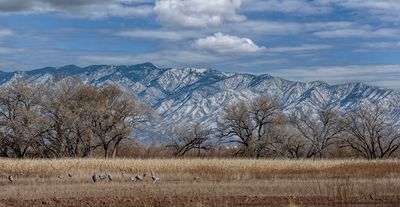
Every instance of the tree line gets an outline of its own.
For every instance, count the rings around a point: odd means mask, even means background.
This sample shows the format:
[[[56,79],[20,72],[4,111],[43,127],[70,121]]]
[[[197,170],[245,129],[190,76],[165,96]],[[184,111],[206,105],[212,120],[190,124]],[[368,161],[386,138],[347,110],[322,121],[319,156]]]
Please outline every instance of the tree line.
[[[330,107],[322,108],[317,111],[295,111],[289,115],[282,113],[282,104],[272,97],[262,96],[249,101],[237,101],[224,106],[218,124],[217,130],[213,132],[203,127],[198,123],[180,126],[172,137],[171,145],[175,150],[175,156],[183,156],[186,151],[193,150],[208,149],[212,146],[209,142],[212,137],[225,146],[230,146],[236,156],[259,158],[277,158],[316,159],[338,157],[361,157],[367,159],[374,159],[389,158],[395,156],[400,146],[400,129],[395,124],[390,122],[390,111],[381,105],[371,104],[363,104],[357,109],[343,113]]]
[[[58,84],[50,86],[40,85],[27,81],[15,81],[0,89],[0,154],[4,157],[24,158],[28,156],[46,158],[71,157],[91,157],[94,150],[102,149],[104,157],[115,156],[121,141],[129,137],[133,130],[142,123],[148,121],[152,115],[146,106],[138,102],[134,96],[120,90],[117,86],[109,85],[99,88],[89,85],[73,79],[64,79]]]
[[[340,112],[330,107],[321,108],[317,111],[294,111],[290,113],[282,113],[282,104],[273,97],[261,96],[252,100],[232,102],[223,107],[217,126],[211,127],[201,122],[170,123],[162,133],[168,140],[161,146],[128,145],[129,141],[135,142],[134,132],[156,118],[148,106],[140,102],[136,96],[113,85],[107,85],[96,87],[72,78],[66,78],[54,85],[37,84],[27,81],[15,81],[0,88],[0,156],[14,158],[36,157],[40,158],[85,157],[102,156],[107,158],[117,156],[118,149],[125,147],[129,152],[139,148],[153,148],[159,151],[168,151],[173,157],[194,156],[204,156],[215,150],[223,151],[228,156],[259,158],[305,158],[316,159],[336,157],[362,157],[368,159],[390,158],[397,155],[400,144],[400,129],[390,122],[390,111],[380,105],[365,104],[354,110],[346,112]]]

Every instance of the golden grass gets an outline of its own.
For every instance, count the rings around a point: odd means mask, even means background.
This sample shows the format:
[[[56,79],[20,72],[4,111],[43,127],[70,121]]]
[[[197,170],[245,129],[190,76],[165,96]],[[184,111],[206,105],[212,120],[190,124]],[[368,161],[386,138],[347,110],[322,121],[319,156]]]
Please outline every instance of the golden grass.
[[[320,206],[332,203],[365,206],[373,204],[400,202],[400,161],[394,160],[369,161],[363,160],[262,160],[240,159],[160,159],[137,160],[123,159],[110,160],[96,159],[27,160],[15,160],[1,159],[0,164],[0,172],[4,175],[0,183],[0,205],[5,202],[10,205],[27,203],[30,207],[45,202],[52,206],[70,206],[76,204],[80,204],[84,206],[237,206],[245,205],[260,206],[307,206],[311,205]],[[140,173],[150,172],[151,169],[161,176],[161,182],[153,185],[148,177],[144,183],[131,183],[128,176]],[[89,175],[94,171],[99,173],[110,171],[114,178],[112,182],[106,181],[93,184]],[[16,175],[18,180],[14,183],[9,183],[5,176],[9,174]],[[198,184],[192,181],[192,176],[200,176],[201,180]],[[66,175],[69,170],[75,173],[74,177],[69,179]],[[65,180],[56,179],[58,175],[63,175]],[[120,172],[125,170],[125,178]],[[58,198],[59,204],[53,200]]]
[[[20,174],[25,176],[42,177],[53,176],[70,171],[90,172],[95,171],[110,171],[119,172],[123,170],[129,173],[148,172],[152,170],[159,173],[168,174],[179,174],[184,173],[198,175],[207,175],[229,179],[245,176],[250,176],[247,178],[281,178],[295,176],[302,176],[311,177],[315,176],[332,177],[344,177],[348,176],[367,177],[379,177],[392,174],[396,174],[400,172],[400,160],[376,160],[372,161],[362,160],[319,160],[315,161],[309,160],[263,160],[241,159],[148,159],[144,160],[116,159],[107,160],[101,159],[61,159],[43,160],[39,159],[29,160],[31,159],[20,160],[0,159],[0,173],[13,174]]]

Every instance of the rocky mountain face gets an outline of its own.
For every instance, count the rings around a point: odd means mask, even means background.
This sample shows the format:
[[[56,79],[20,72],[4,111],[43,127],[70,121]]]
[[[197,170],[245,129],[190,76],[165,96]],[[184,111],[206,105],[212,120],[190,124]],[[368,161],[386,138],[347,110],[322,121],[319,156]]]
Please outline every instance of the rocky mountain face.
[[[306,83],[291,81],[268,75],[258,75],[220,72],[212,69],[186,68],[179,69],[175,68],[160,68],[150,63],[146,63],[138,65],[127,66],[95,65],[82,68],[72,65],[56,68],[51,67],[21,72],[0,72],[0,84],[4,85],[12,80],[21,78],[33,80],[39,83],[47,83],[52,84],[65,77],[76,76],[88,83],[98,86],[111,83],[120,86],[123,90],[132,92],[138,95],[142,101],[150,104],[159,116],[161,122],[198,120],[214,126],[222,107],[233,100],[248,100],[261,95],[271,95],[283,103],[283,112],[289,112],[296,110],[317,110],[322,107],[330,106],[343,111],[354,109],[363,103],[378,103],[392,110],[391,117],[393,121],[399,123],[400,117],[400,92],[395,90],[374,87],[361,83],[352,83],[337,85],[329,85],[320,81]]]

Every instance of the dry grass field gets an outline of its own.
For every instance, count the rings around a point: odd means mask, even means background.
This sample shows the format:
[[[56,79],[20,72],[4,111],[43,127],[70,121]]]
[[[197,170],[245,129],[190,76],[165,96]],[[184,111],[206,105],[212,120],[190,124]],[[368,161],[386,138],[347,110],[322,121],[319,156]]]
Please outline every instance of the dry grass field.
[[[400,161],[395,160],[373,161],[348,160],[328,161],[293,160],[272,160],[218,159],[205,160],[197,159],[175,159],[131,160],[127,159],[111,160],[89,159],[67,159],[65,160],[0,160],[0,172],[2,176],[0,182],[0,206],[152,206],[196,206],[200,207],[213,206],[282,206],[286,207],[313,206],[400,206]],[[161,181],[153,185],[150,174],[141,182],[130,182],[130,175],[148,173],[152,170],[161,177]],[[98,175],[110,170],[113,177],[112,181],[104,180],[93,183],[90,176],[94,170]],[[14,183],[9,182],[8,175],[12,175],[16,178]],[[193,182],[193,176],[200,176],[200,182]],[[68,177],[67,172],[73,172],[73,177]],[[64,179],[56,178],[63,175]]]

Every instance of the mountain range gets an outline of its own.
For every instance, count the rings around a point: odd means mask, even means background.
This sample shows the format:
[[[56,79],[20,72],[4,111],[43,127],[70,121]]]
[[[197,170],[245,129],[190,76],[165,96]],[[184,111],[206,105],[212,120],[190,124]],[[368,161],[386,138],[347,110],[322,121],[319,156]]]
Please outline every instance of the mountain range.
[[[297,82],[267,75],[258,75],[242,73],[224,72],[206,68],[161,68],[149,63],[129,66],[95,65],[84,67],[80,67],[73,65],[69,65],[62,67],[49,67],[28,71],[6,72],[0,72],[0,85],[4,85],[15,79],[27,79],[42,83],[54,83],[65,77],[76,76],[88,83],[98,86],[106,84],[116,84],[124,90],[137,94],[141,101],[147,103],[153,108],[160,118],[161,123],[166,123],[172,121],[190,121],[197,120],[211,125],[215,124],[222,107],[233,100],[248,100],[261,95],[270,95],[283,103],[283,112],[289,112],[296,110],[317,110],[323,107],[333,107],[344,112],[356,108],[363,103],[378,103],[391,109],[391,118],[395,123],[400,123],[400,91],[376,87],[361,83],[352,83],[336,85],[330,85],[322,81],[306,82]]]

